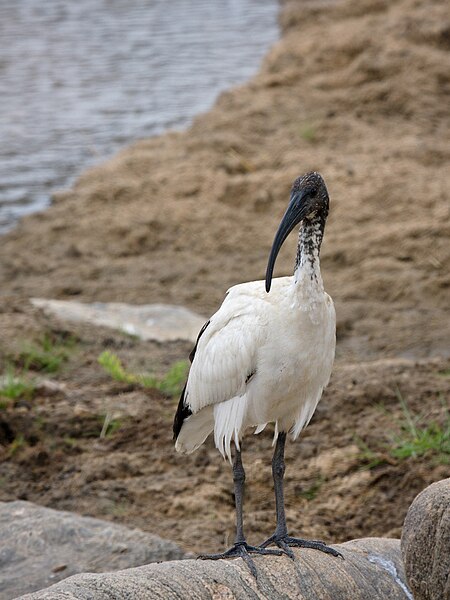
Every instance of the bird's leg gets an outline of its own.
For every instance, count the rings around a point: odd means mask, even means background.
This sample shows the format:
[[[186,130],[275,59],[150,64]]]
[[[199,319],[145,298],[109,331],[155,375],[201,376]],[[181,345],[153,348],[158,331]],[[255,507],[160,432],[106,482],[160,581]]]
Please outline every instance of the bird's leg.
[[[243,543],[245,540],[243,525],[243,504],[245,485],[245,471],[242,462],[240,450],[236,449],[233,464],[233,477],[235,497],[236,519],[236,533],[235,544]]]
[[[281,432],[278,436],[272,462],[272,472],[274,483],[277,521],[275,535],[281,537],[287,535],[287,529],[284,502],[284,488],[283,483],[285,471],[285,465],[284,456],[286,436],[286,432]]]
[[[343,556],[338,551],[328,546],[324,542],[317,540],[306,540],[299,538],[294,538],[288,535],[286,521],[284,502],[284,493],[283,484],[285,469],[284,455],[286,436],[286,432],[281,432],[278,436],[272,462],[272,469],[274,484],[276,507],[276,515],[277,521],[275,533],[260,545],[263,549],[271,544],[275,544],[285,552],[290,557],[294,559],[295,557],[290,547],[299,547],[316,549],[334,556]]]
[[[228,550],[222,553],[207,555],[201,555],[197,558],[205,560],[212,560],[241,557],[247,565],[256,579],[257,573],[255,564],[249,554],[272,555],[282,555],[281,551],[252,546],[247,544],[244,533],[243,524],[243,503],[245,484],[245,473],[241,458],[241,452],[236,449],[233,464],[233,476],[235,495],[236,519],[236,535],[234,545]]]

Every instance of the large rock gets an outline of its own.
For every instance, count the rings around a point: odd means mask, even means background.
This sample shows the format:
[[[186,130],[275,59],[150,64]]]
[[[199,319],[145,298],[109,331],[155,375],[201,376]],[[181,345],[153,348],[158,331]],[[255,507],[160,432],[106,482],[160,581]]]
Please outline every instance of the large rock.
[[[83,517],[67,512],[53,510],[22,501],[6,503],[0,502],[0,600],[8,600],[19,595],[46,587],[71,575],[85,571],[99,572],[137,566],[151,562],[178,559],[184,556],[183,551],[175,544],[139,530],[134,530],[98,519]]]
[[[409,509],[403,528],[401,545],[407,578],[415,600],[450,600],[450,479],[446,479],[431,485],[417,496]]]
[[[261,598],[273,600],[283,599],[316,600],[413,600],[405,584],[405,577],[401,561],[400,542],[396,540],[368,538],[335,546],[344,554],[345,560],[313,550],[295,550],[296,562],[285,556],[256,556],[255,561],[259,579],[255,580],[241,559],[212,561],[187,560],[145,566],[114,573],[77,575],[39,592],[25,596],[21,600],[122,600],[126,598],[139,598],[147,600],[224,599],[236,598],[240,600]]]
[[[57,300],[34,298],[30,300],[33,305],[42,309],[45,313],[53,315],[60,319],[73,322],[83,322],[119,330],[131,335],[134,335],[144,340],[153,340],[161,342],[184,340],[195,342],[199,332],[206,319],[182,306],[162,304],[135,305],[113,302],[108,303],[104,302],[85,303],[71,300]]]

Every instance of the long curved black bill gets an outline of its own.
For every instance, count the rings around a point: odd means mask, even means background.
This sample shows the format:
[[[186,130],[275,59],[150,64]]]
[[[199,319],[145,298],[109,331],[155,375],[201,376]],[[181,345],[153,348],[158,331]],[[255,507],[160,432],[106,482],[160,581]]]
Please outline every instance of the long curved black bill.
[[[277,230],[271,250],[266,271],[265,287],[267,293],[270,291],[275,263],[277,256],[282,245],[292,230],[304,217],[306,212],[305,207],[302,203],[303,198],[305,194],[303,190],[291,193],[290,202]]]

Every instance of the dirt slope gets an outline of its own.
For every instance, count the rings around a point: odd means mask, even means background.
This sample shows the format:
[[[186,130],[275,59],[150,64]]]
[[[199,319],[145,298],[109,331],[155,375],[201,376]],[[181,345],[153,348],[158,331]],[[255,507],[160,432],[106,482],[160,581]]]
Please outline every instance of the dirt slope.
[[[351,0],[334,2],[286,2],[282,12],[283,38],[270,52],[259,75],[248,84],[222,95],[210,113],[200,116],[189,130],[139,142],[112,160],[84,174],[72,190],[56,195],[54,204],[46,213],[29,217],[16,230],[1,240],[1,293],[141,302],[164,301],[184,304],[207,313],[216,308],[229,284],[262,277],[273,234],[286,205],[290,184],[297,175],[314,168],[324,174],[331,196],[332,208],[323,249],[323,271],[328,290],[337,301],[341,350],[348,357],[387,355],[422,356],[447,353],[448,323],[444,311],[448,304],[449,264],[449,205],[446,196],[450,184],[448,103],[450,27],[445,2],[406,0]],[[278,261],[278,274],[292,271],[294,236]]]

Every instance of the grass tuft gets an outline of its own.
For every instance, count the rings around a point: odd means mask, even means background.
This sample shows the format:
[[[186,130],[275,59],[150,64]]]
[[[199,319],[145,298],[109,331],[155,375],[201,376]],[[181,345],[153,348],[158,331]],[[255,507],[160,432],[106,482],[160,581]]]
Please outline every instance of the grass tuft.
[[[122,424],[119,419],[112,419],[112,412],[107,412],[104,418],[102,427],[99,438],[108,438],[112,436],[115,432],[119,430]]]
[[[355,435],[354,440],[356,444],[360,450],[358,457],[363,463],[362,470],[369,470],[375,468],[380,465],[386,463],[386,457],[381,453],[377,451],[372,450],[360,437]]]
[[[383,451],[370,449],[367,444],[360,439],[355,440],[361,451],[360,458],[366,463],[365,468],[373,468],[386,462],[418,458],[426,455],[433,456],[436,462],[443,464],[450,464],[450,412],[444,404],[444,418],[443,423],[428,420],[426,415],[413,413],[402,396],[397,388],[396,393],[402,410],[403,418],[399,420],[394,419],[396,428],[386,432],[389,443],[385,443]]]
[[[301,139],[307,142],[312,143],[316,141],[317,139],[317,130],[315,126],[311,124],[306,124],[301,127],[299,132]]]
[[[299,496],[309,501],[314,500],[319,492],[324,482],[324,478],[320,476],[312,483],[310,487],[305,489],[298,492],[298,496]]]
[[[115,380],[119,382],[131,384],[138,383],[139,379],[137,375],[127,372],[124,368],[118,356],[109,351],[103,351],[98,358],[98,362],[109,375]]]
[[[404,418],[399,424],[400,432],[390,434],[392,446],[390,450],[391,457],[399,459],[414,458],[422,456],[428,453],[434,453],[440,462],[448,463],[450,460],[450,411],[445,409],[445,421],[443,425],[433,421],[429,422],[424,422],[424,416],[418,415],[414,415],[407,405],[398,388],[396,394],[401,406]]]
[[[4,375],[0,376],[0,397],[11,401],[17,400],[21,398],[29,399],[32,395],[35,389],[35,384],[29,380],[20,375],[15,374],[14,370],[10,366]],[[0,408],[5,408],[6,403],[0,403]]]
[[[170,396],[175,396],[180,394],[187,374],[188,366],[186,361],[179,361],[173,365],[163,378],[159,378],[150,374],[137,374],[126,370],[118,356],[109,351],[103,351],[97,361],[111,377],[115,380],[123,383],[136,384],[146,388],[155,388]]]
[[[180,395],[187,376],[188,368],[188,364],[185,360],[174,363],[166,374],[158,383],[158,389],[167,394],[173,396],[178,396]]]
[[[18,434],[15,438],[11,443],[8,448],[8,452],[10,456],[14,456],[15,455],[23,448],[27,446],[27,443],[23,434]]]
[[[19,361],[27,371],[29,369],[48,373],[56,373],[68,359],[75,343],[72,338],[62,341],[48,334],[46,334],[39,339],[37,343],[25,343],[19,355]]]

